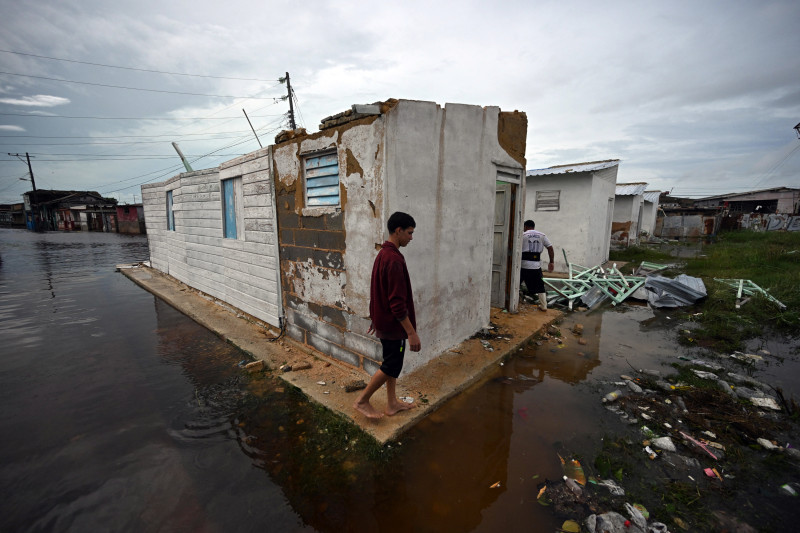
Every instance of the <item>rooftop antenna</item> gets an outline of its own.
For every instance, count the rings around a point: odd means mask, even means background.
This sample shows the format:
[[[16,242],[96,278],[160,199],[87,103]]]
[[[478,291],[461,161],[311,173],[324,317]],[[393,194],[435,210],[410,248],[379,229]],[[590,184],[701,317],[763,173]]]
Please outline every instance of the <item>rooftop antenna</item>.
[[[176,142],[172,142],[172,144],[174,148],[178,154],[185,167],[187,172],[193,172],[193,170],[189,163],[184,156],[177,143]]]
[[[798,123],[793,129],[795,130],[798,136],[799,139],[800,137],[800,123]]]

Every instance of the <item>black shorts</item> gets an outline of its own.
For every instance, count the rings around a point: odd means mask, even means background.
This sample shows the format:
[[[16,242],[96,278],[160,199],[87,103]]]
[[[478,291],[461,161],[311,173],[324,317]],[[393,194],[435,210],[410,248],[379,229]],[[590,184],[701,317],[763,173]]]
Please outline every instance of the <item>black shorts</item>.
[[[403,367],[406,339],[397,340],[381,339],[381,343],[383,348],[383,362],[380,369],[383,373],[393,378],[397,379]]]
[[[544,285],[542,268],[538,269],[521,269],[521,282],[524,282],[529,293],[534,294],[542,293],[546,292]]]

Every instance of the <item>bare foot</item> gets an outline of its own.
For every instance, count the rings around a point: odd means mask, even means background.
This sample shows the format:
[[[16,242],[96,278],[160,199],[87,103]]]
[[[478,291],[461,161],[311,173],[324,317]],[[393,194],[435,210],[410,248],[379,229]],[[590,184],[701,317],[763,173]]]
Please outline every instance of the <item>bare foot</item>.
[[[387,416],[392,416],[398,413],[398,412],[412,409],[416,407],[416,403],[408,403],[399,400],[395,400],[388,405],[385,412]]]
[[[362,403],[356,402],[353,406],[355,410],[356,410],[365,416],[370,419],[376,420],[381,418],[385,415],[379,412],[368,402]]]

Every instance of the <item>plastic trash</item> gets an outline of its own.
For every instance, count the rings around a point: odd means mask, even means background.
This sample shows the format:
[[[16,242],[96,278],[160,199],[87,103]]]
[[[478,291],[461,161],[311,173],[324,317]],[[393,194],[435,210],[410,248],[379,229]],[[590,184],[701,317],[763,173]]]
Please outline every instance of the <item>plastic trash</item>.
[[[612,392],[605,395],[602,399],[603,403],[608,403],[616,401],[618,398],[622,396],[622,392],[619,390],[617,390]]]
[[[794,496],[798,496],[800,493],[800,484],[793,482],[783,484],[780,488],[783,493],[787,495]]]
[[[565,477],[574,480],[581,485],[586,486],[586,477],[582,466],[578,460],[574,459],[566,460],[559,455]]]
[[[653,440],[651,444],[657,448],[663,450],[671,452],[675,452],[676,448],[670,437],[666,436],[667,437],[661,437]]]
[[[568,488],[573,492],[575,496],[579,496],[582,494],[582,490],[581,486],[577,484],[575,480],[569,478],[565,475],[563,478]]]

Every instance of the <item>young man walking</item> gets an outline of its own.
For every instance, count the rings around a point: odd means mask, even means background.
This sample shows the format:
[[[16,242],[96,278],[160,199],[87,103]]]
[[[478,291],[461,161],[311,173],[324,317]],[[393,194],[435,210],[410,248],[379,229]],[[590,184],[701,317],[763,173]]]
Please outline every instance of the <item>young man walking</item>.
[[[521,281],[524,282],[529,293],[538,295],[539,307],[542,311],[547,311],[546,291],[544,286],[541,259],[541,254],[546,247],[549,257],[548,272],[552,272],[554,268],[554,248],[545,234],[535,230],[535,224],[533,220],[525,220],[524,225],[524,231],[522,245]]]
[[[422,346],[417,332],[413,297],[409,274],[403,257],[399,249],[406,246],[412,239],[416,224],[411,216],[402,212],[395,212],[388,220],[389,239],[384,242],[374,262],[371,281],[370,296],[370,313],[371,323],[368,333],[374,333],[381,341],[383,352],[383,363],[373,376],[365,389],[354,404],[356,410],[371,419],[378,419],[385,415],[370,405],[370,398],[382,386],[386,383],[387,403],[385,414],[391,416],[403,410],[411,409],[414,405],[400,401],[396,395],[396,381],[403,366],[406,338],[411,351],[418,352]]]

